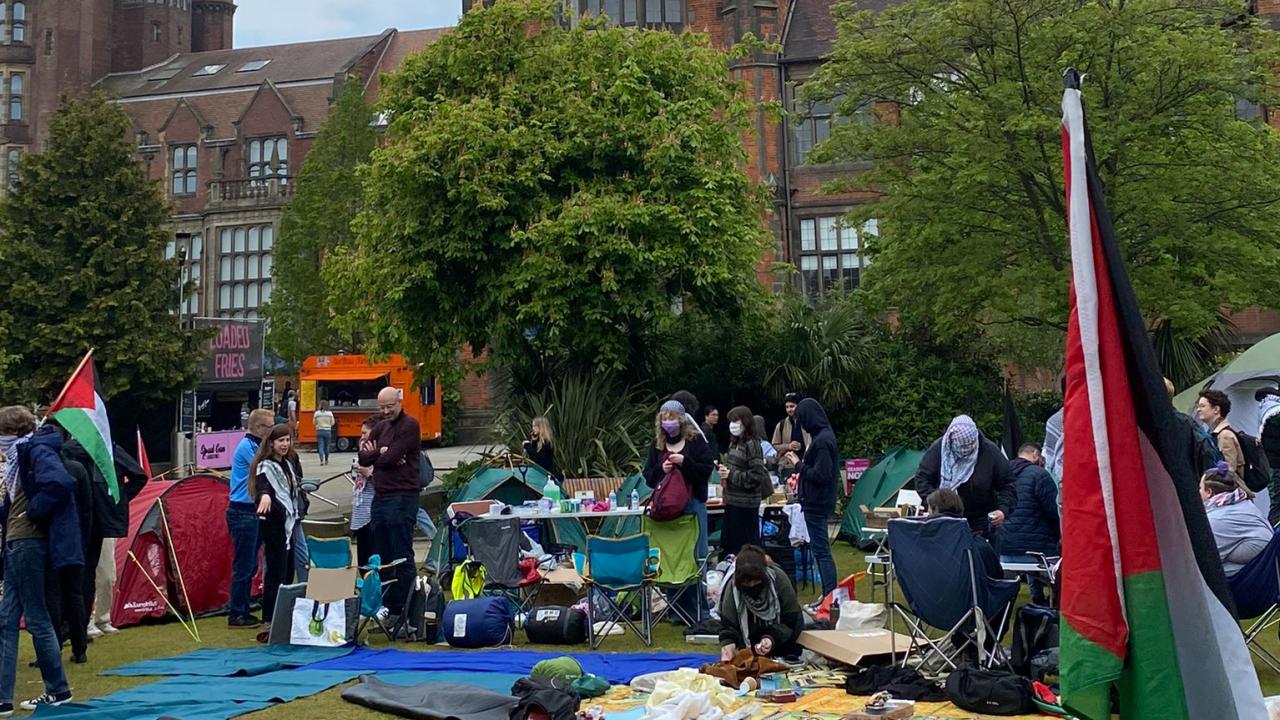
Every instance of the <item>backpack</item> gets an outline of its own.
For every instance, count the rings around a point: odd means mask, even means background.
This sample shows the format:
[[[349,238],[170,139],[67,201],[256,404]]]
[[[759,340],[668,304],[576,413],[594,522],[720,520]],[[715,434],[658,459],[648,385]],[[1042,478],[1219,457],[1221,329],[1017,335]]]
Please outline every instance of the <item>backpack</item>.
[[[419,577],[407,602],[407,623],[412,639],[419,641],[433,643],[438,641],[446,603],[442,587],[431,577]]]
[[[1045,650],[1058,647],[1059,641],[1059,612],[1055,609],[1028,604],[1017,611],[1014,621],[1011,657],[1011,666],[1014,672],[1025,677],[1031,677],[1031,660]]]
[[[649,517],[654,520],[661,521],[674,520],[682,515],[691,498],[691,494],[682,472],[678,467],[673,466],[665,475],[649,498]]]
[[[1271,484],[1271,469],[1266,455],[1261,444],[1260,439],[1242,431],[1235,430],[1241,448],[1244,461],[1243,479],[1249,490],[1255,493],[1265,491]]]
[[[972,712],[991,715],[1016,715],[1036,712],[1031,683],[1029,679],[1005,671],[970,668],[961,668],[949,674],[945,686],[947,698],[959,708]]]
[[[420,449],[419,476],[419,482],[420,490],[425,490],[434,481],[435,475],[434,467],[426,451]]]
[[[533,718],[547,718],[547,720],[574,720],[580,705],[580,698],[569,682],[558,678],[542,677],[528,677],[518,679],[512,687],[511,693],[518,701],[516,707],[511,710],[510,715],[511,720],[529,720]]]
[[[529,611],[525,625],[525,629],[529,642],[540,644],[571,645],[585,643],[588,638],[588,622],[586,612],[573,608],[551,605],[536,607]]]

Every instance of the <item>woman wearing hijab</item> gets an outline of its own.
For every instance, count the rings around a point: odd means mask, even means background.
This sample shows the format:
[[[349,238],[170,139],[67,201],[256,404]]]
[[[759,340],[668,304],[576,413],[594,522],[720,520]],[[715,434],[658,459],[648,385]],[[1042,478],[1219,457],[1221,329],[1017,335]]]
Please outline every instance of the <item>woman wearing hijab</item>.
[[[828,519],[834,510],[836,490],[841,467],[836,439],[826,412],[819,402],[812,398],[805,398],[798,403],[796,414],[797,426],[811,438],[801,461],[793,449],[786,454],[787,461],[797,466],[797,472],[793,477],[797,490],[797,501],[801,506],[810,538],[810,548],[819,572],[824,597],[835,589],[837,582],[835,565],[830,548],[828,532]]]
[[[715,461],[707,444],[683,406],[674,400],[663,403],[657,417],[654,442],[650,447],[643,473],[647,486],[656,488],[670,469],[678,466],[689,488],[691,499],[685,509],[685,514],[697,515],[699,524],[699,534],[696,551],[698,561],[707,557],[708,548],[707,533],[707,504],[709,478],[715,467]]]
[[[722,660],[729,661],[739,649],[750,647],[756,655],[792,657],[801,654],[797,642],[804,625],[804,616],[791,581],[783,570],[768,560],[763,550],[756,545],[744,545],[736,558],[729,581],[721,595],[718,608],[720,623],[719,638],[722,649]]]
[[[990,539],[990,530],[1002,525],[1016,504],[1016,487],[1010,473],[1009,464],[998,447],[983,436],[970,416],[962,415],[953,419],[944,435],[930,446],[921,460],[915,480],[916,490],[923,499],[938,489],[954,489],[963,502],[967,520],[974,531]]]
[[[765,465],[761,445],[750,409],[739,405],[728,412],[730,441],[722,474],[725,478],[725,515],[721,538],[722,557],[736,554],[744,545],[760,543],[759,507],[761,500],[772,494],[772,484]]]

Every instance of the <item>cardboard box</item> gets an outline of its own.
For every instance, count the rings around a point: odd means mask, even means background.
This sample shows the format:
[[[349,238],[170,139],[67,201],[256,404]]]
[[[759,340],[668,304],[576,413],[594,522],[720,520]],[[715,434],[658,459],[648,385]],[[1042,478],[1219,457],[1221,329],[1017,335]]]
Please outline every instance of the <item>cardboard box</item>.
[[[898,507],[887,507],[871,508],[862,504],[861,509],[864,514],[864,528],[885,529],[890,519],[898,518],[904,516],[903,510]]]
[[[468,513],[475,516],[479,516],[488,514],[490,510],[491,501],[487,500],[479,500],[453,503],[447,507],[447,514],[449,518],[453,518],[460,512]]]
[[[338,569],[324,568],[312,568],[309,572],[305,597],[314,601],[327,603],[350,598],[356,595],[355,585],[357,574],[357,568],[352,567]]]
[[[899,654],[907,652],[911,646],[911,637],[882,629],[850,631],[832,630],[802,632],[798,640],[801,646],[829,659],[849,665],[855,666],[865,659],[887,656],[895,652]]]

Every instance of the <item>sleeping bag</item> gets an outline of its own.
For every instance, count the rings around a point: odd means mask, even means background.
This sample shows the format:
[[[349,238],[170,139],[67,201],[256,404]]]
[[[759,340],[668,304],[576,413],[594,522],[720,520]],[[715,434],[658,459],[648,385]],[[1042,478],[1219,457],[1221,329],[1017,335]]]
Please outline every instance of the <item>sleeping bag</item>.
[[[504,597],[480,597],[472,599],[452,601],[446,606],[443,625],[446,640],[450,646],[461,648],[479,648],[499,646],[511,642],[513,633],[513,617],[510,602]]]

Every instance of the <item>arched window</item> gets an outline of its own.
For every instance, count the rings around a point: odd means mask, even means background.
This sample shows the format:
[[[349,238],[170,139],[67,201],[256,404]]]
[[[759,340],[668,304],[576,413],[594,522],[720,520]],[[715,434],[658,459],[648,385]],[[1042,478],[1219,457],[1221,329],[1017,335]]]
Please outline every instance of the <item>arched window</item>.
[[[23,120],[24,92],[24,75],[15,74],[10,77],[9,108],[9,122],[16,122]]]
[[[12,38],[13,42],[25,42],[26,8],[25,2],[18,1],[13,4],[13,17]]]
[[[16,190],[19,174],[19,166],[21,158],[21,151],[16,148],[12,148],[7,151],[7,163],[6,167],[7,177],[7,185],[8,191],[12,193]]]

